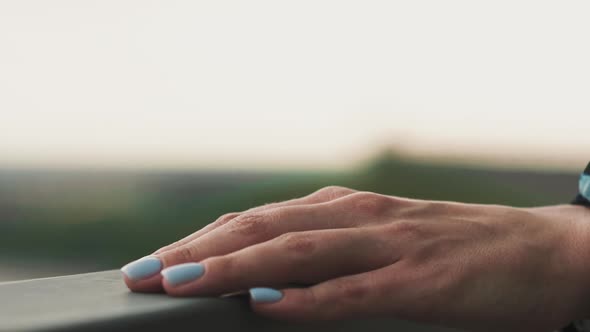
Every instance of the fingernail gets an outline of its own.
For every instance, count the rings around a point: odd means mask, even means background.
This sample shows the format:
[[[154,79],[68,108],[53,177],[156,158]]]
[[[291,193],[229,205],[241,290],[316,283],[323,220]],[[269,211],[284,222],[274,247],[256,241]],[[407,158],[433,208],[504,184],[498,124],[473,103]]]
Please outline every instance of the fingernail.
[[[151,256],[147,256],[123,266],[121,270],[129,279],[136,280],[144,279],[153,275],[160,271],[162,267],[161,261],[157,257]]]
[[[269,303],[276,302],[282,299],[283,295],[280,291],[270,288],[250,288],[249,292],[253,302],[258,303]]]
[[[193,281],[201,277],[204,273],[204,266],[199,263],[185,263],[165,268],[161,273],[164,278],[166,282],[174,286],[188,282]]]

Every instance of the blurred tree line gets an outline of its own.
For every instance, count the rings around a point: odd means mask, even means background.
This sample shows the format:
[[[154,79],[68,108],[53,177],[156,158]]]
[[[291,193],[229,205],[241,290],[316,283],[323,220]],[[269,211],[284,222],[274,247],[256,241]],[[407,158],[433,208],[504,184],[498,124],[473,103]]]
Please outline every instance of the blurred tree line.
[[[571,198],[576,187],[577,174],[512,171],[421,163],[404,160],[392,153],[384,153],[378,158],[349,172],[282,172],[266,173],[244,172],[155,172],[41,171],[0,171],[0,242],[2,249],[0,256],[55,260],[70,262],[91,261],[105,268],[116,267],[132,259],[145,255],[164,245],[190,234],[225,213],[244,210],[257,205],[303,196],[327,185],[340,185],[356,189],[414,198],[523,206],[564,203]]]

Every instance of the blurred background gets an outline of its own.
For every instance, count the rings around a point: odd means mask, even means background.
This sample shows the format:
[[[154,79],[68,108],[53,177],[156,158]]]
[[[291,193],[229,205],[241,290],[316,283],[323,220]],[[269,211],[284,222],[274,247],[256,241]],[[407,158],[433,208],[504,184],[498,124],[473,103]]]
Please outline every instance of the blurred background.
[[[528,206],[569,202],[576,192],[577,176],[590,158],[590,46],[588,42],[590,3],[583,1],[321,1],[76,1],[72,0],[36,1],[0,1],[0,281],[39,277],[116,268],[196,230],[225,213],[307,194],[329,184],[416,198]]]

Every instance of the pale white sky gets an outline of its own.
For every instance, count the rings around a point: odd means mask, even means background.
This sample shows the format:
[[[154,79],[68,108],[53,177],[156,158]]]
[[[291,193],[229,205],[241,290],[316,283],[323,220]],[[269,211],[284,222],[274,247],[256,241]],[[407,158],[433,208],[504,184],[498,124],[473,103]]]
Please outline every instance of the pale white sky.
[[[0,2],[0,167],[37,166],[148,167],[332,167],[350,164],[383,146],[393,145],[420,156],[456,156],[512,163],[540,162],[579,169],[590,156],[590,3],[586,1],[267,1],[78,1],[39,1],[5,0]]]

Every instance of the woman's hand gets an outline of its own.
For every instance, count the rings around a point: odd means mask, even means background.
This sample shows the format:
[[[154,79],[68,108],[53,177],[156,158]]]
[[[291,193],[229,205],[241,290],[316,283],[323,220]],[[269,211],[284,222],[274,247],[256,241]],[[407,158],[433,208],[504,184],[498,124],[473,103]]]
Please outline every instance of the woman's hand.
[[[586,285],[590,269],[588,238],[590,214],[581,207],[563,206],[531,209],[406,199],[330,186],[303,198],[263,206],[240,213],[228,214],[193,234],[123,268],[127,285],[133,291],[148,292],[164,290],[174,296],[220,295],[258,287],[272,287],[280,291],[257,288],[251,291],[253,309],[260,314],[287,320],[327,320],[366,316],[386,316],[440,324],[479,331],[551,331],[584,314],[590,298]],[[288,284],[309,285],[302,288],[288,288]]]

